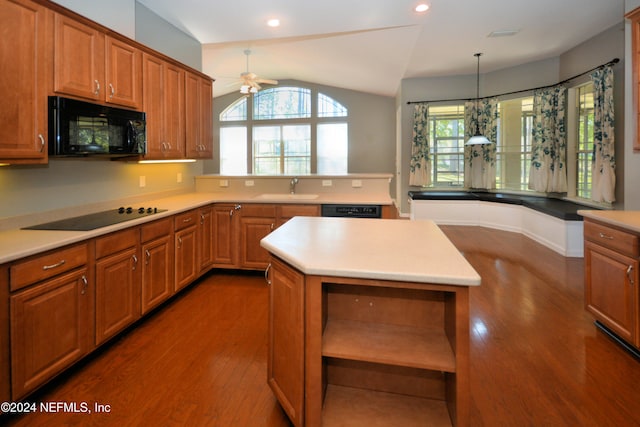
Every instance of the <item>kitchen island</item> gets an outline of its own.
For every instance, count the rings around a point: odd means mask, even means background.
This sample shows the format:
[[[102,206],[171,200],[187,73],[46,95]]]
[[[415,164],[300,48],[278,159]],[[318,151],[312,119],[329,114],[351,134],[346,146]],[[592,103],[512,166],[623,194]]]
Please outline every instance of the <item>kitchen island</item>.
[[[372,220],[347,218],[310,218],[296,217],[264,238],[260,244],[273,255],[267,277],[270,287],[270,308],[268,382],[295,426],[368,425],[464,426],[469,424],[469,287],[480,285],[480,277],[437,226],[431,221]]]

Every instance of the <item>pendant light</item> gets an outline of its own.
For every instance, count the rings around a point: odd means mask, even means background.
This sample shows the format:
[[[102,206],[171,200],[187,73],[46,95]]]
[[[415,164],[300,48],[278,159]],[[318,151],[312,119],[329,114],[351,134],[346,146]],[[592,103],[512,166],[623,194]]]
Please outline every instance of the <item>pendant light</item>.
[[[467,141],[465,145],[478,145],[489,144],[492,142],[487,138],[480,134],[479,127],[478,112],[479,90],[479,71],[480,57],[483,53],[477,53],[473,55],[477,58],[477,71],[476,98],[475,102],[476,106],[475,110],[476,116],[476,127],[474,135]]]

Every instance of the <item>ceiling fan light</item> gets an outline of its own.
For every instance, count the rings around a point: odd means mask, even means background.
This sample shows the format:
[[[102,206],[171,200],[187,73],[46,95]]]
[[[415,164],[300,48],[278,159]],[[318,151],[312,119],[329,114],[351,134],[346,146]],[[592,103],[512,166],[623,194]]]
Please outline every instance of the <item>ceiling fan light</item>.
[[[242,85],[240,88],[240,93],[244,94],[248,94],[250,86],[248,85]]]
[[[255,87],[251,87],[250,89],[250,93],[257,93],[258,91],[259,90]]]
[[[479,134],[477,134],[473,136],[464,144],[467,145],[478,145],[491,144],[490,140],[484,136]]]

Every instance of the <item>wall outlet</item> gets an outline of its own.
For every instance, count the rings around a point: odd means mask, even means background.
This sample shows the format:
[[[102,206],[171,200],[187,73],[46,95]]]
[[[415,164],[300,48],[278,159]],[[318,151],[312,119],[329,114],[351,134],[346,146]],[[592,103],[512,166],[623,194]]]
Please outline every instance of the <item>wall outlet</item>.
[[[332,180],[322,180],[322,186],[325,187],[331,187],[332,185]]]
[[[177,174],[177,183],[182,183],[182,174],[183,173],[179,172]]]
[[[226,179],[221,179],[223,180],[219,180],[219,187],[221,187],[225,188],[229,186],[229,181]]]
[[[254,184],[254,180],[245,180],[245,186],[248,187],[253,187],[255,183]]]
[[[146,187],[146,176],[139,176],[139,187],[142,188]]]
[[[352,187],[355,188],[361,188],[362,186],[362,181],[360,180],[352,180]]]

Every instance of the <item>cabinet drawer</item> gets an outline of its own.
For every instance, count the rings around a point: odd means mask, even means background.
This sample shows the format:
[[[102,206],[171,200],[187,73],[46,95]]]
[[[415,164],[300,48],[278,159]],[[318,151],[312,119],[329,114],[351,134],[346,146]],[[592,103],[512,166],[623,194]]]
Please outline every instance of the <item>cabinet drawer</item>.
[[[248,217],[259,217],[276,218],[276,205],[268,204],[243,204],[241,211],[243,216]]]
[[[139,236],[137,227],[136,227],[125,230],[112,233],[106,236],[100,237],[96,239],[96,258],[98,259],[121,251],[136,246]]]
[[[165,219],[158,220],[148,224],[142,225],[140,230],[141,234],[140,233],[142,243],[148,242],[155,239],[166,236],[171,234],[173,230],[172,223],[173,218],[167,218]]]
[[[280,217],[284,219],[288,219],[297,216],[320,216],[320,209],[319,205],[303,205],[294,204],[290,205],[280,205]]]
[[[69,271],[86,264],[88,256],[87,253],[88,248],[86,243],[64,249],[33,257],[21,262],[17,262],[10,267],[10,290],[14,291],[48,278],[53,277],[61,273]]]
[[[625,255],[633,257],[637,257],[640,253],[638,236],[627,232],[596,223],[587,220],[584,223],[584,238],[591,241]]]
[[[174,226],[176,231],[192,226],[198,223],[198,212],[194,210],[175,215],[174,220]]]

